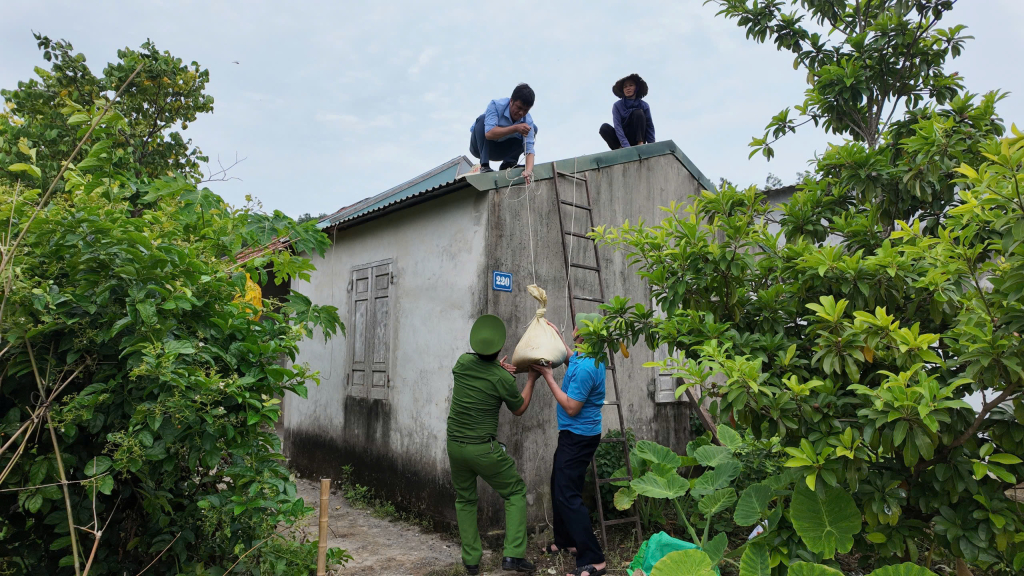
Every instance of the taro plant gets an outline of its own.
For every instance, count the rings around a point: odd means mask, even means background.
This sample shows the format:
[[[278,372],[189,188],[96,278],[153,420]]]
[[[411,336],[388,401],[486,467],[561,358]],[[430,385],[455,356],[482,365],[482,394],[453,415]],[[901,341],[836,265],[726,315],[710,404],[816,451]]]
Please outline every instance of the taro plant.
[[[739,494],[733,486],[741,472],[741,464],[735,457],[735,450],[742,445],[742,438],[731,428],[720,426],[718,432],[724,446],[697,440],[688,445],[688,456],[679,456],[669,449],[652,442],[640,441],[636,448],[637,458],[648,463],[645,473],[628,483],[622,483],[614,499],[618,509],[627,509],[640,496],[669,502],[691,541],[699,546],[707,556],[712,567],[728,563],[743,576],[762,573],[750,571],[749,566],[755,565],[766,570],[785,567],[801,561],[832,562],[838,553],[849,553],[862,526],[861,516],[852,497],[841,488],[826,488],[818,493],[801,484],[792,490],[792,473],[785,472],[749,486]],[[730,550],[728,534],[721,531],[713,532],[716,517],[730,516],[736,525],[750,529],[757,527],[746,542]],[[681,466],[701,467],[704,473],[692,479],[683,478],[678,471]]]

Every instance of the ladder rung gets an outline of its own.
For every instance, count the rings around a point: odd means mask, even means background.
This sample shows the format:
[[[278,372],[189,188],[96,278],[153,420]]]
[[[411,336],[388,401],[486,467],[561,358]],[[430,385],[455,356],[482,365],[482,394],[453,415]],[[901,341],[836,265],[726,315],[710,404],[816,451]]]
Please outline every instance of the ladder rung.
[[[588,270],[596,272],[601,272],[601,269],[598,267],[582,264],[576,263],[570,263],[569,266],[575,268],[579,268]]]
[[[598,484],[603,484],[615,482],[627,482],[632,479],[629,477],[619,477],[621,478],[598,479]]]
[[[639,517],[635,517],[624,518],[611,520],[603,522],[604,526],[608,526],[630,522],[637,522]]]
[[[572,231],[568,231],[563,234],[568,235],[584,239],[586,239],[590,240],[590,239],[586,234],[574,232]]]
[[[598,298],[591,297],[587,296],[575,296],[575,294],[572,298],[577,300],[581,300],[599,303],[605,303],[605,300]]]
[[[576,203],[566,200],[559,200],[560,203],[564,205],[589,211],[593,209],[589,206]]]
[[[604,403],[605,406],[615,406],[619,405],[619,401],[610,401],[606,400]]]
[[[555,169],[556,175],[560,175],[566,177],[573,178],[577,180],[583,181],[587,181],[587,176],[581,176],[576,174],[572,174]]]
[[[622,443],[626,442],[626,438],[619,437],[609,438],[605,437],[601,439],[600,443]]]

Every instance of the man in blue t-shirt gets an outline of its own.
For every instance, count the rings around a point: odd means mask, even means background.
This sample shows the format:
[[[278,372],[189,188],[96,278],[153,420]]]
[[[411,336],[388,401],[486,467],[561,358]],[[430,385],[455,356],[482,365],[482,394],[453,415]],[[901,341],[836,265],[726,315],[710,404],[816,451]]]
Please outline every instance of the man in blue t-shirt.
[[[572,574],[579,576],[598,576],[606,573],[605,557],[592,529],[589,512],[582,497],[587,467],[592,460],[600,442],[602,430],[602,410],[605,400],[606,369],[604,364],[574,352],[566,345],[570,358],[560,387],[556,382],[549,366],[534,366],[528,379],[543,376],[557,402],[558,442],[554,457],[551,483],[554,541],[545,551],[550,554],[566,550],[575,551],[577,568]],[[580,313],[575,318],[574,341],[579,342],[578,328],[584,322],[594,322],[600,315]],[[549,322],[553,329],[559,330]]]

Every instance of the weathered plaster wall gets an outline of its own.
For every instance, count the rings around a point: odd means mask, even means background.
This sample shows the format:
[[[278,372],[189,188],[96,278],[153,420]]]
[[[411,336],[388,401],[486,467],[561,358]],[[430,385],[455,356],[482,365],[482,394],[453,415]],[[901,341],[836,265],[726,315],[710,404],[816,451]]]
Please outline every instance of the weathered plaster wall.
[[[451,387],[451,366],[459,354],[468,351],[468,332],[481,307],[484,284],[483,266],[486,193],[470,188],[338,233],[324,258],[313,258],[317,267],[309,282],[295,282],[293,288],[321,304],[333,304],[350,331],[353,323],[349,285],[353,267],[393,257],[395,280],[390,297],[390,384],[385,400],[352,396],[346,383],[351,342],[339,334],[325,344],[320,333],[303,343],[297,360],[321,371],[321,386],[310,386],[307,400],[290,394],[285,401],[285,441],[290,462],[302,472],[339,479],[341,466],[352,464],[356,482],[371,486],[408,507],[420,508],[455,521],[444,438]]]
[[[325,345],[319,335],[303,344],[299,359],[322,371],[322,385],[310,388],[309,399],[286,398],[285,435],[289,458],[301,471],[338,478],[342,465],[353,464],[357,482],[369,485],[402,504],[427,511],[442,520],[454,521],[454,500],[445,448],[445,428],[452,383],[450,369],[457,356],[468,350],[468,332],[475,317],[488,312],[504,319],[510,335],[502,354],[510,354],[538,306],[525,290],[534,281],[548,291],[547,317],[572,337],[566,305],[566,277],[553,179],[537,181],[527,197],[522,187],[481,192],[469,188],[338,233],[332,246],[310,281],[293,286],[316,302],[336,305],[344,322],[351,324],[349,281],[353,266],[393,257],[397,277],[391,302],[391,386],[385,401],[347,396],[345,377],[348,366],[349,342],[338,336]],[[642,218],[651,224],[666,216],[658,207],[692,197],[698,190],[697,182],[674,156],[666,155],[588,171],[596,225],[617,225]],[[503,409],[498,432],[527,484],[531,526],[541,526],[550,515],[549,476],[557,435],[554,400],[545,385],[537,388],[530,410],[518,418]],[[627,427],[633,428],[639,438],[652,439],[681,451],[688,438],[688,408],[683,404],[654,404],[655,372],[641,366],[655,356],[641,346],[626,360],[618,358],[618,375]],[[618,294],[642,303],[650,301],[646,284],[626,266],[624,255],[602,246],[599,250],[606,299]],[[499,497],[480,480],[480,524],[484,530],[503,527],[504,506]],[[566,228],[586,233],[586,212],[561,206]],[[574,238],[573,262],[595,264],[592,242]],[[593,272],[575,271],[576,292],[598,296]],[[513,273],[513,293],[491,291],[491,271]],[[561,177],[557,186],[564,199],[573,200],[572,179]],[[615,409],[604,409],[605,428],[617,427]],[[576,203],[586,204],[584,186],[576,184]],[[582,304],[578,311],[596,311],[596,304]],[[615,399],[609,378],[607,399]],[[518,377],[520,389],[525,383],[525,374]]]
[[[522,187],[493,191],[488,208],[490,217],[486,257],[488,268],[513,273],[513,293],[487,292],[487,312],[501,316],[509,327],[510,341],[503,353],[510,353],[538,307],[524,289],[534,281],[548,292],[547,318],[562,328],[565,339],[571,338],[572,322],[567,316],[566,277],[553,179],[538,181],[527,198]],[[642,218],[648,223],[659,222],[666,214],[657,208],[688,199],[698,192],[698,184],[674,156],[666,155],[635,162],[615,165],[588,172],[595,225],[617,225]],[[538,388],[528,411],[518,419],[503,410],[499,431],[527,484],[531,525],[542,525],[550,511],[549,481],[553,451],[557,443],[556,403],[546,386]],[[616,359],[626,426],[633,428],[639,438],[652,439],[681,451],[687,439],[689,409],[683,404],[654,404],[655,372],[641,365],[653,359],[653,352],[640,347],[626,360]],[[643,280],[627,268],[624,255],[607,247],[598,248],[606,300],[617,294],[639,302],[649,302],[649,292]],[[503,512],[499,498],[492,491],[482,491],[481,512],[487,523],[500,525]],[[595,272],[573,269],[575,293],[598,297]],[[588,220],[585,211],[560,205],[567,230],[574,224],[576,232],[585,233]],[[593,243],[575,237],[572,248],[574,262],[595,265]],[[563,199],[573,201],[573,179],[560,177],[557,188]],[[618,426],[615,408],[604,408],[605,429]],[[576,204],[586,204],[586,194],[581,182],[576,184]],[[577,302],[577,311],[597,311],[597,304]],[[609,400],[614,400],[610,372],[607,387]],[[534,255],[531,261],[529,240],[532,227]],[[564,368],[558,368],[554,376],[560,381]],[[520,388],[525,384],[525,376],[519,376]]]

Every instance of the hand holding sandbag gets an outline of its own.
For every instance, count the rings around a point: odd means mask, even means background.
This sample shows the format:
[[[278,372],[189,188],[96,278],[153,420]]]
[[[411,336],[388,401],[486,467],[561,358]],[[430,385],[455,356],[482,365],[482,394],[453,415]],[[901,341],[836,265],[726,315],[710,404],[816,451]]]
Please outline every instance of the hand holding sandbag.
[[[537,285],[529,285],[526,290],[541,304],[535,317],[530,323],[515,349],[513,353],[511,363],[521,372],[527,371],[531,365],[540,365],[552,367],[557,367],[566,361],[566,348],[561,336],[544,318],[546,311],[547,300],[545,291]]]

